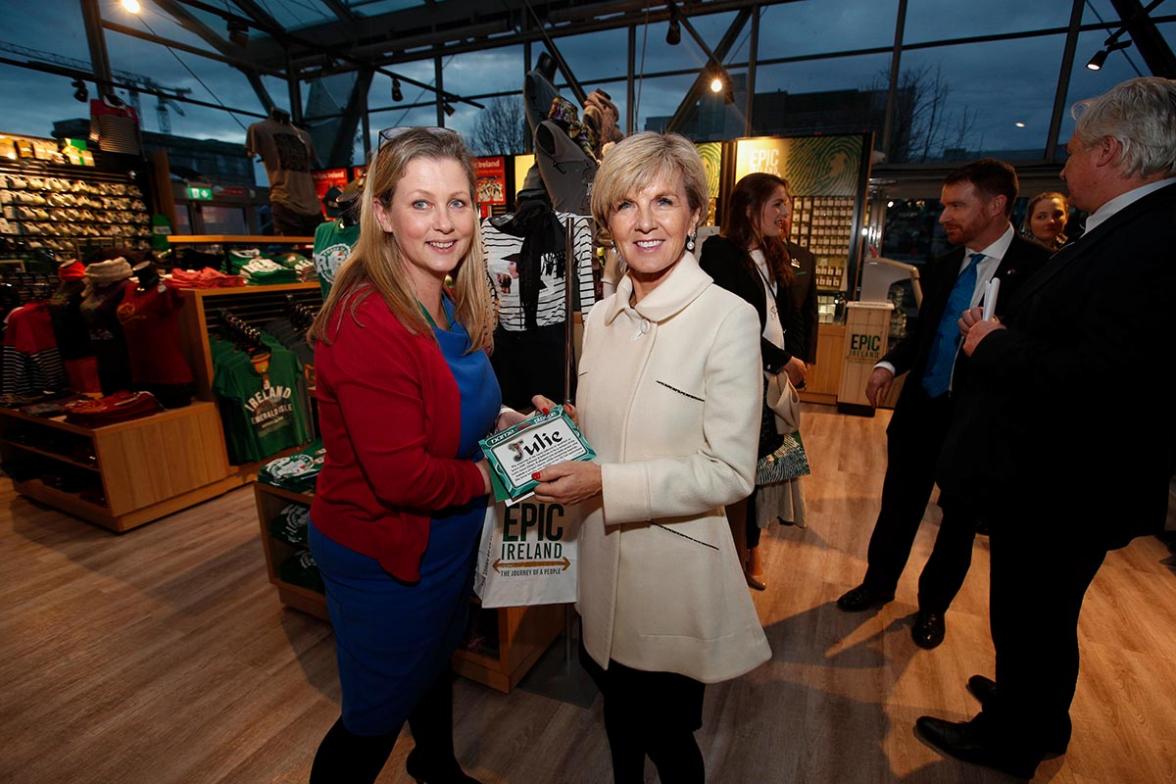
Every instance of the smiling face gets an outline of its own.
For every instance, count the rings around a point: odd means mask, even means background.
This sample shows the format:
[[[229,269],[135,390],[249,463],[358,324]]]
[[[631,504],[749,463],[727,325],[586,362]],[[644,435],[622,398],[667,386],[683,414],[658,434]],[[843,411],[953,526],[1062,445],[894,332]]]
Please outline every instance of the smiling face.
[[[449,158],[422,158],[414,158],[408,163],[387,204],[377,199],[373,205],[377,220],[384,231],[392,234],[400,247],[406,272],[419,290],[419,283],[433,286],[453,271],[470,250],[476,227],[476,213],[466,170],[459,161]]]
[[[787,237],[790,232],[792,213],[790,196],[784,186],[777,186],[768,199],[764,202],[755,228],[762,237],[777,237],[781,235]]]
[[[1053,243],[1064,231],[1067,221],[1067,214],[1063,201],[1055,197],[1039,199],[1034,205],[1030,218],[1030,228],[1033,235],[1038,239],[1049,244]]]
[[[682,257],[688,235],[694,233],[699,221],[699,210],[691,210],[681,177],[661,172],[652,183],[636,193],[627,195],[612,206],[608,221],[608,228],[618,251],[628,266],[638,300],[646,295],[664,280]]]

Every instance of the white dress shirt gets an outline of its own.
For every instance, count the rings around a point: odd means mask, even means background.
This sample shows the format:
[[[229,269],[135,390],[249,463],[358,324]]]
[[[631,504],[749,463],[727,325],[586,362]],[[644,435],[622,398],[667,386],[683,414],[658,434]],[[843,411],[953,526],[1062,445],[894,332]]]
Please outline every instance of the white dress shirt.
[[[986,286],[993,278],[1004,256],[1008,250],[1016,233],[1010,223],[1003,234],[995,241],[983,249],[965,247],[963,259],[957,272],[957,278],[966,268],[974,254],[979,253],[985,257],[977,263],[977,278],[970,302],[969,307],[978,307],[981,303]],[[873,367],[886,369],[897,376],[895,365],[886,361],[880,361]],[[954,381],[954,366],[952,376]]]

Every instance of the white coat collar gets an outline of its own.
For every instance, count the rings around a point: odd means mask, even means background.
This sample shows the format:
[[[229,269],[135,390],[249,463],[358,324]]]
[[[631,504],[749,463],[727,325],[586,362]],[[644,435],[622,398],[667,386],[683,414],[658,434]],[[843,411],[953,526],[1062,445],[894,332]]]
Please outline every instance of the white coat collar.
[[[641,317],[655,323],[663,321],[675,315],[700,296],[714,281],[700,267],[692,253],[686,251],[665,280],[633,308]],[[622,312],[628,308],[633,291],[633,282],[627,273],[618,285],[605,317],[605,323],[609,324]]]

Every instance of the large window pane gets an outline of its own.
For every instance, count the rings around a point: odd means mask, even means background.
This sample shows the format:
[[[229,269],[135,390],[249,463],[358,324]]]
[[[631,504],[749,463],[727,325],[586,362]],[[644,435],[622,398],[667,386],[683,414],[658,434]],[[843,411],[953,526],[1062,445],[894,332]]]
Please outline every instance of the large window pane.
[[[523,46],[511,46],[482,51],[468,52],[455,55],[446,59],[443,68],[444,87],[447,91],[464,96],[507,91],[521,91],[524,77]]]
[[[786,136],[819,133],[852,133],[872,131],[879,137],[884,121],[890,54],[877,54],[759,67],[756,74],[756,97],[753,115],[754,135]]]
[[[691,75],[645,79],[639,80],[635,87],[635,100],[638,131],[664,129],[696,78]]]
[[[904,35],[904,44],[944,39],[1018,32],[1048,28],[1064,28],[1068,26],[1072,4],[1065,0],[1051,0],[1047,2],[1026,2],[1022,0],[986,0],[980,3],[973,0],[909,0]],[[1056,73],[1048,78],[1056,79]]]
[[[576,79],[583,82],[624,75],[627,67],[628,45],[628,31],[624,28],[556,38],[555,43]],[[546,50],[541,44],[532,45],[532,66],[536,65],[540,54]],[[643,28],[638,24],[637,33],[638,58],[640,53]],[[563,83],[562,74],[557,74],[556,81]],[[602,52],[609,55],[602,57]]]
[[[1150,75],[1150,71],[1135,47],[1110,53],[1100,70],[1092,71],[1085,66],[1094,54],[1101,50],[1108,35],[1105,31],[1089,31],[1080,33],[1058,140],[1058,160],[1064,160],[1065,154],[1063,147],[1073,132],[1075,124],[1069,110],[1075,102],[1102,94],[1121,82],[1143,75]],[[1157,26],[1170,47],[1176,48],[1176,23],[1168,23]]]
[[[759,59],[893,46],[898,0],[876,0],[872,2],[857,0],[804,0],[800,2],[779,4],[761,9]]]
[[[967,160],[987,155],[1014,160],[1042,159],[1065,38],[1064,34],[1015,40],[904,51],[890,157],[891,162],[917,162],[937,160]]]

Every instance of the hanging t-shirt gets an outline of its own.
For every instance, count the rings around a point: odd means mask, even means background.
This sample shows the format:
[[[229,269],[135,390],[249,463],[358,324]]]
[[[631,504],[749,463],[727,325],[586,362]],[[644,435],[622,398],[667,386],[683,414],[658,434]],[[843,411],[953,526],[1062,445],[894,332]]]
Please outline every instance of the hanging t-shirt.
[[[47,391],[58,391],[65,387],[66,377],[55,338],[48,304],[39,302],[18,307],[9,313],[3,343],[3,377],[0,389],[4,394],[25,395],[35,395]]]
[[[521,332],[525,330],[525,318],[520,292],[519,272],[517,266],[524,239],[498,231],[487,218],[481,226],[487,266],[499,303],[499,325],[508,331]],[[550,253],[543,256],[540,287],[536,320],[539,327],[565,323],[566,318],[565,281],[562,266],[562,254]],[[595,300],[595,289],[592,268],[592,223],[590,218],[566,213],[556,213],[561,225],[569,218],[574,219],[574,237],[573,241],[580,309],[586,318]]]
[[[356,224],[344,227],[339,219],[321,223],[315,230],[313,252],[314,263],[322,291],[324,302],[327,297],[335,279],[336,275],[358,240],[361,228]]]
[[[305,383],[300,362],[293,353],[283,348],[275,341],[265,341],[269,352],[251,356],[220,341],[209,341],[213,347],[214,367],[213,389],[222,400],[222,414],[224,418],[231,460],[236,463],[250,462],[266,458],[282,450],[305,443],[311,439],[306,410]]]
[[[269,198],[271,203],[280,205],[302,215],[312,215],[320,212],[320,206],[311,172],[315,156],[311,138],[307,132],[290,124],[280,123],[269,119],[248,126],[246,148],[250,155],[256,154],[262,157],[270,185]]]
[[[132,380],[135,385],[176,385],[193,383],[193,375],[181,347],[178,318],[180,299],[178,293],[161,282],[140,291],[137,281],[128,281],[116,313],[123,330],[126,341]]]

